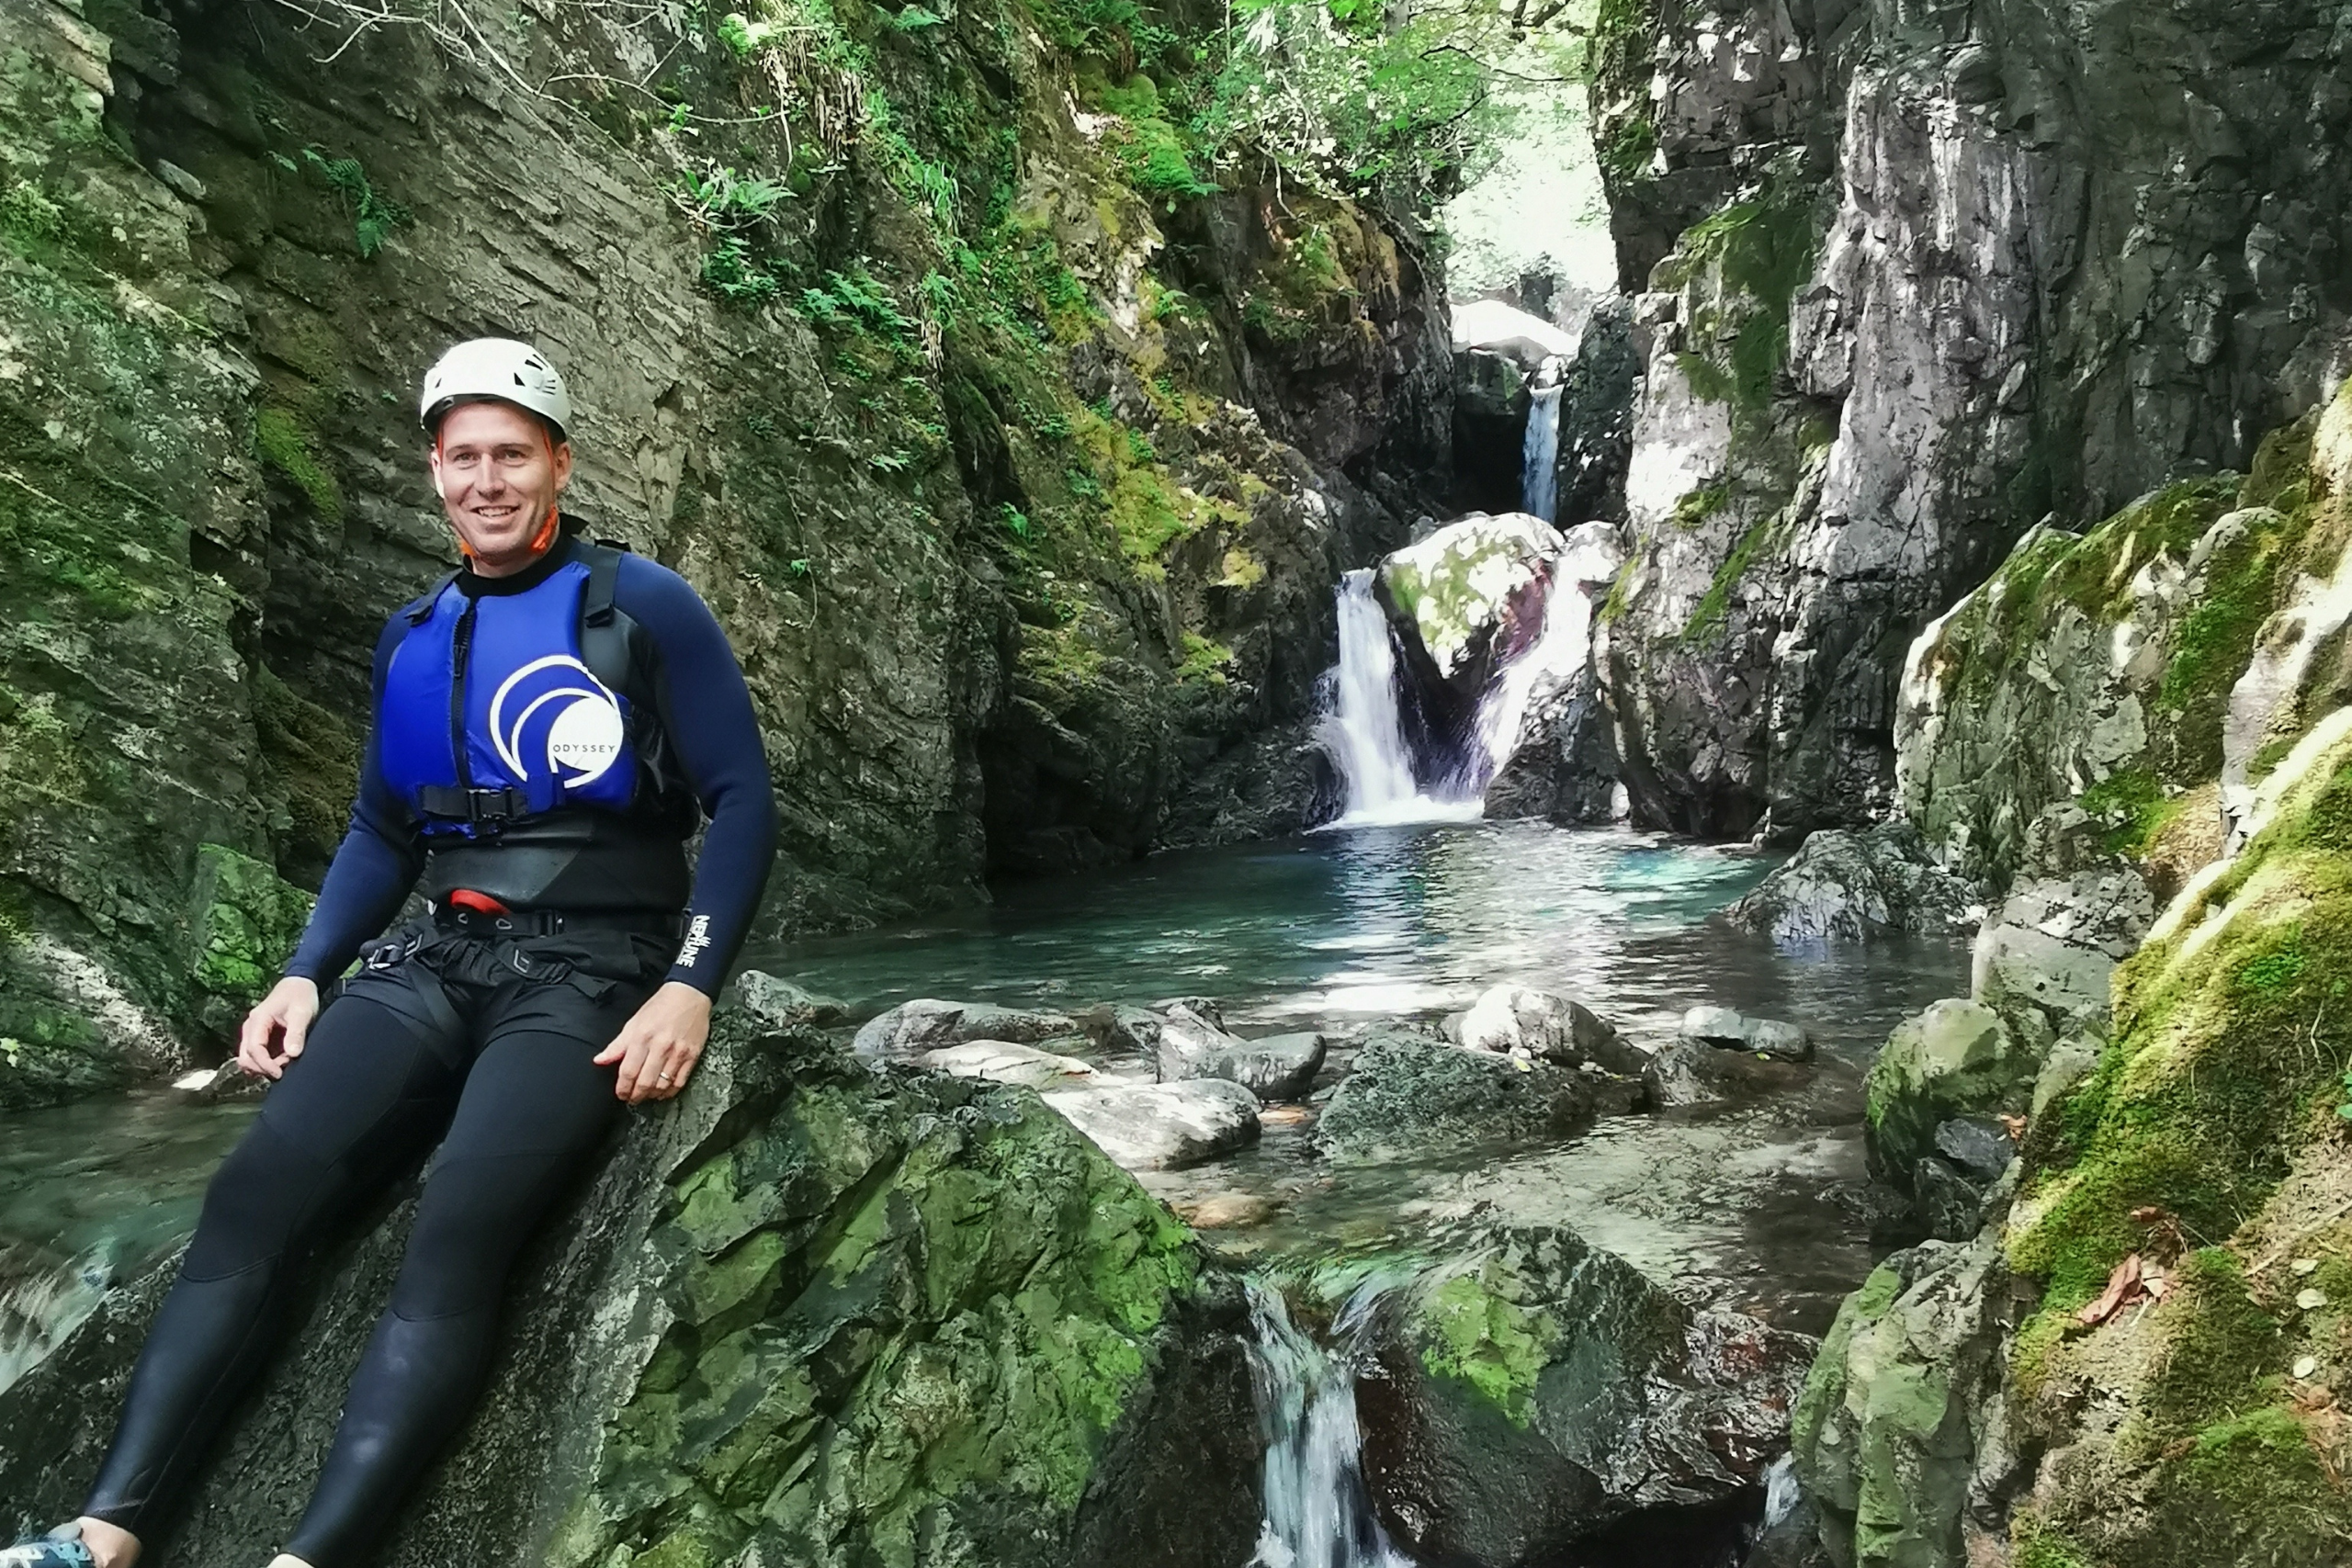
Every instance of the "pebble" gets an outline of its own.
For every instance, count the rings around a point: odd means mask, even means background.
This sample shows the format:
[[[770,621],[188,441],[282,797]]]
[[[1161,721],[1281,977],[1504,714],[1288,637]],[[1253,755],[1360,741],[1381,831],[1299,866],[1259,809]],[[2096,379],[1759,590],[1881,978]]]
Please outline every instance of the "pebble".
[[[2295,1361],[2292,1370],[2292,1375],[2299,1380],[2306,1380],[2312,1377],[2317,1369],[2318,1363],[2315,1357],[2306,1356]]]

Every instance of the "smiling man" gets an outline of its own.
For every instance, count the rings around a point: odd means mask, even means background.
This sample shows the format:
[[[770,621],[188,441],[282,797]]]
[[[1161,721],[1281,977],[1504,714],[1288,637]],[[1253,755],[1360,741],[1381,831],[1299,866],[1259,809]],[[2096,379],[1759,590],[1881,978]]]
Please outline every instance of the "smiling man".
[[[421,410],[433,478],[466,565],[390,618],[374,652],[374,716],[352,819],[288,975],[244,1021],[238,1060],[275,1083],[254,1125],[211,1182],[198,1231],[141,1357],[112,1446],[79,1521],[0,1552],[0,1568],[124,1568],[212,1445],[222,1421],[282,1337],[290,1264],[437,1140],[401,1269],[356,1373],[310,1506],[275,1568],[353,1568],[383,1536],[402,1495],[464,1424],[489,1371],[504,1278],[523,1242],[605,1140],[622,1107],[674,1097],[700,1058],[714,997],[758,907],[776,829],[764,753],[743,679],[716,620],[685,581],[653,562],[580,538],[560,507],[572,471],[570,399],[553,366],[528,344],[484,338],[453,347],[426,377]],[[321,995],[393,918],[420,879],[433,915],[367,946],[365,964],[322,1012]],[[684,844],[707,813],[710,826],[691,872]]]

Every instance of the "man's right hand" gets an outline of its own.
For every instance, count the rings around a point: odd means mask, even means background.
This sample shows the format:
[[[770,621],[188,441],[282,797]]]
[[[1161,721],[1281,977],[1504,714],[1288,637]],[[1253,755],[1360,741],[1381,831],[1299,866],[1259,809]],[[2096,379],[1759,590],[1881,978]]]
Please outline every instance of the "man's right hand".
[[[276,1080],[281,1077],[287,1062],[301,1055],[310,1027],[321,1010],[317,984],[307,978],[289,976],[283,979],[248,1013],[242,1027],[236,1060],[246,1072]]]

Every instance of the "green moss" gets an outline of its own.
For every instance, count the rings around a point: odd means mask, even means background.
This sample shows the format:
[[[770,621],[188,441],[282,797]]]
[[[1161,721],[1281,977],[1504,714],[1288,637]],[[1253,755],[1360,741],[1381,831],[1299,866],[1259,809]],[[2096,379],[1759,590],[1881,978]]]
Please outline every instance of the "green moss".
[[[1631,184],[1652,177],[1657,144],[1655,123],[1646,114],[1636,112],[1628,116],[1598,151],[1598,159],[1603,171],[1620,184]]]
[[[1718,569],[1707,592],[1702,597],[1680,634],[1685,643],[1698,643],[1724,626],[1727,619],[1731,593],[1770,544],[1778,514],[1759,520],[1746,532]]]
[[[1184,655],[1175,671],[1176,679],[1188,683],[1204,683],[1221,687],[1227,684],[1227,671],[1234,659],[1233,649],[1189,630],[1182,634]]]
[[[344,515],[344,502],[338,484],[319,456],[315,435],[299,415],[283,407],[272,406],[262,408],[255,420],[254,452],[267,468],[280,474],[309,500],[315,513],[324,522],[339,525]]]
[[[2157,1309],[2152,1330],[2165,1341],[2160,1360],[2137,1404],[2146,1437],[2157,1450],[2212,1424],[2234,1418],[2267,1402],[2272,1393],[2266,1376],[2275,1369],[2281,1345],[2278,1323],[2255,1303],[2241,1262],[2224,1248],[2213,1247],[2188,1255],[2175,1271],[2173,1288]]]
[[[1774,381],[1787,355],[1790,300],[1810,274],[1820,237],[1815,188],[1795,178],[1775,176],[1757,198],[1733,204],[1692,225],[1679,241],[1677,256],[1658,269],[1666,288],[1711,272],[1724,301],[1722,317],[1692,321],[1683,370],[1697,395],[1757,413],[1770,406]],[[1727,330],[1733,335],[1728,354],[1719,363],[1708,352]]]
[[[2039,1528],[2029,1516],[2020,1516],[2012,1530],[2016,1549],[2012,1568],[2097,1568],[2092,1561],[2072,1541],[2063,1535]]]
[[[2301,1564],[2338,1560],[2345,1540],[2352,1538],[2352,1511],[2342,1478],[2321,1457],[2312,1434],[2291,1408],[2270,1404],[2217,1423],[2198,1433],[2188,1452],[2162,1465],[2150,1491],[2154,1517],[2133,1559],[2134,1568],[2205,1568],[2222,1563]]]
[[[227,846],[209,842],[198,847],[197,855],[194,979],[197,985],[241,1009],[259,999],[282,972],[309,918],[311,898],[285,883],[271,867]]]
[[[1729,502],[1731,491],[1728,482],[1720,482],[1695,490],[1680,497],[1670,518],[1676,525],[1686,530],[1695,529],[1706,519],[1721,510]]]
[[[2156,699],[2174,725],[2179,769],[2200,779],[2217,774],[2221,764],[2221,728],[2230,690],[2251,659],[2258,629],[2276,605],[2277,581],[2286,552],[2279,547],[2297,534],[2290,517],[2278,513],[2254,513],[2256,521],[2238,537],[2221,546],[2205,565],[2206,589],[2174,631],[2172,655]]]
[[[1544,1314],[1532,1314],[1491,1290],[1477,1273],[1462,1273],[1448,1280],[1428,1297],[1419,1314],[1420,1359],[1430,1374],[1463,1380],[1515,1425],[1525,1426],[1530,1416],[1538,1379],[1548,1361],[1558,1333]]]
[[[2109,852],[2137,859],[2183,809],[2184,800],[2180,795],[2169,795],[2151,769],[2127,767],[2086,789],[2077,797],[2077,803],[2086,813],[2107,824],[2103,840]]]

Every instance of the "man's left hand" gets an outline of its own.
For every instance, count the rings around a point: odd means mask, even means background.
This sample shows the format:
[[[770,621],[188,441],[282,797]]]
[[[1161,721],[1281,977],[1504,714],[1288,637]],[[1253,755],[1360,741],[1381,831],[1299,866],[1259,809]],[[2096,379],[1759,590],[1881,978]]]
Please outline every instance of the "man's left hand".
[[[619,1064],[615,1091],[620,1100],[632,1104],[672,1099],[684,1089],[703,1052],[708,1032],[712,1006],[709,997],[684,982],[671,981],[662,985],[636,1012],[613,1041],[594,1060],[599,1065]]]

